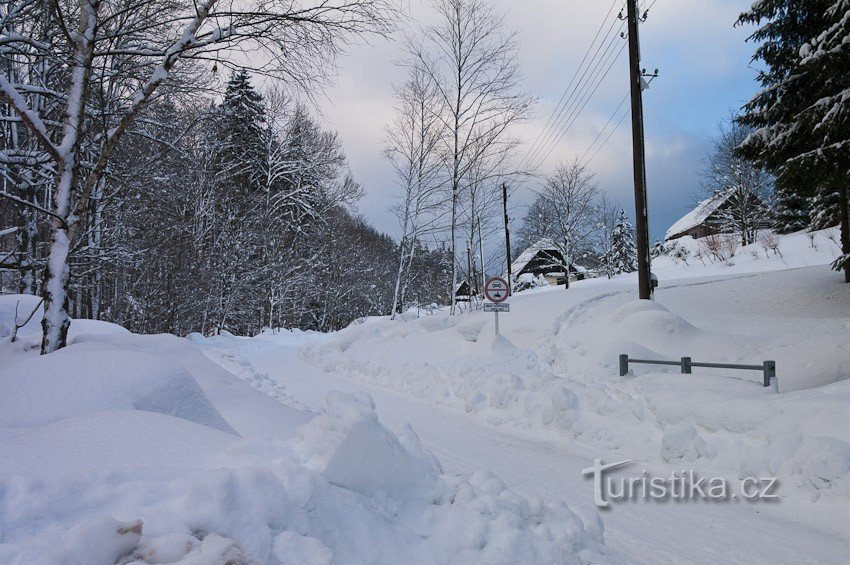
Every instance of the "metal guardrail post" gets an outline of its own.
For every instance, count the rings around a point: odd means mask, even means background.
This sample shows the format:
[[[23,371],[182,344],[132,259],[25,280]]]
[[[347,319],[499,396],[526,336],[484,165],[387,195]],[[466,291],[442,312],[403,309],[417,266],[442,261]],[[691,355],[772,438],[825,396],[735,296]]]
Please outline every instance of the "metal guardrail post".
[[[629,370],[629,363],[657,365],[666,365],[679,366],[682,374],[692,374],[692,367],[699,367],[729,369],[752,370],[762,370],[763,374],[763,387],[771,387],[771,379],[776,379],[776,363],[772,360],[766,360],[760,365],[751,365],[705,362],[693,362],[691,357],[681,357],[679,362],[664,360],[636,359],[630,359],[627,354],[619,354],[619,372],[620,376],[624,376],[628,374]]]
[[[770,360],[766,360],[763,364],[763,387],[769,387],[771,383],[771,378],[776,378],[776,366],[775,361]]]

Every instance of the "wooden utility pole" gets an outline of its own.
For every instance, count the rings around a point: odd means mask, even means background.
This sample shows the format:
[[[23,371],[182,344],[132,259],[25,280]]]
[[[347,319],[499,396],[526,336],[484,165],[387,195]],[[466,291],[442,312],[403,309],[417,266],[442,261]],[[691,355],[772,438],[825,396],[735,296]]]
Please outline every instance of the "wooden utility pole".
[[[650,258],[647,203],[643,113],[642,100],[643,80],[640,65],[640,51],[638,30],[639,20],[637,0],[627,0],[627,14],[630,72],[630,80],[633,150],[636,234],[638,265],[639,299],[651,299],[653,292],[650,279]]]
[[[505,240],[506,250],[507,272],[507,280],[509,291],[510,292],[512,284],[512,262],[510,241],[508,207],[508,196],[506,183],[502,183],[502,188],[503,204],[504,216]]]

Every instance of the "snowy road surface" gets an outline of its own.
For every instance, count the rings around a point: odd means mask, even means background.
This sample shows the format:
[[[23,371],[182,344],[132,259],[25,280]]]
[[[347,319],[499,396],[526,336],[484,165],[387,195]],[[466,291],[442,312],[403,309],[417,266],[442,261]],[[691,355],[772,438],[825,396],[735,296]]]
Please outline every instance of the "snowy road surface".
[[[493,427],[475,417],[450,408],[416,400],[396,392],[348,378],[343,372],[325,372],[297,355],[305,340],[226,339],[211,340],[207,354],[230,370],[242,368],[285,387],[289,400],[318,411],[328,391],[366,391],[374,397],[381,420],[397,431],[410,422],[424,443],[438,458],[447,473],[466,473],[486,468],[522,494],[564,498],[572,507],[594,509],[591,482],[582,476],[581,470],[592,465],[592,459],[601,455],[566,438],[536,436],[517,430]],[[636,502],[620,504],[602,512],[607,544],[639,563],[848,563],[848,540],[795,522],[780,505],[775,508],[741,502],[707,503],[669,502]],[[722,323],[724,313],[741,309],[757,311],[767,308],[757,300],[749,300],[747,309],[740,301],[741,287],[724,280],[680,281],[666,292],[662,301],[683,310],[696,308],[686,292],[689,285],[708,284],[708,292],[701,295],[718,304],[711,315],[700,320],[705,324]],[[799,296],[774,312],[792,309],[794,315],[816,319],[820,314],[809,296]],[[750,279],[745,285],[782,286],[783,279],[770,274]],[[736,331],[743,332],[768,323],[771,313],[765,317],[751,320],[744,316]],[[307,339],[327,339],[316,335]]]

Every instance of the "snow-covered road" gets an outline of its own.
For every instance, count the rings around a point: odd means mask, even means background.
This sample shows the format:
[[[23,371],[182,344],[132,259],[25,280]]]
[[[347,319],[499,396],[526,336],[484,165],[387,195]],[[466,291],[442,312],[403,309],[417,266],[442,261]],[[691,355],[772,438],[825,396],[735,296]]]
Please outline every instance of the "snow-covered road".
[[[233,358],[251,364],[246,369],[268,377],[286,388],[287,393],[301,404],[318,410],[323,404],[323,397],[332,390],[369,392],[375,400],[380,419],[397,431],[409,422],[419,435],[424,445],[434,453],[448,473],[467,473],[480,469],[490,470],[519,492],[544,498],[562,497],[574,508],[594,509],[590,481],[582,476],[581,470],[591,465],[595,454],[565,439],[547,440],[519,435],[489,426],[467,415],[417,401],[388,390],[357,382],[337,374],[326,373],[298,358],[298,346],[252,340],[220,341],[208,354],[233,371]],[[684,502],[634,502],[616,506],[603,512],[606,542],[635,563],[846,563],[848,556],[848,545],[846,540],[771,515],[748,503],[706,503]]]

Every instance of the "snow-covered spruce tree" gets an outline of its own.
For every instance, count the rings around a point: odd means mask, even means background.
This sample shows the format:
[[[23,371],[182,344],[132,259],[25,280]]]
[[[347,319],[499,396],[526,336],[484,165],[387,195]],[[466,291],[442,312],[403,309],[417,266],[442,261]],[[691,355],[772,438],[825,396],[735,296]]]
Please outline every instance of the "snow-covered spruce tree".
[[[840,197],[838,192],[822,184],[816,191],[810,200],[809,226],[811,230],[819,230],[838,225],[841,221],[840,216]]]
[[[272,4],[251,0],[236,7],[213,0],[178,2],[159,0],[135,0],[119,3],[96,0],[77,0],[57,9],[51,3],[23,1],[7,8],[0,24],[4,50],[27,52],[26,64],[35,67],[54,61],[63,71],[53,90],[58,108],[58,120],[49,117],[22,94],[43,84],[18,82],[26,75],[14,76],[0,71],[0,94],[53,163],[51,201],[46,213],[51,219],[51,244],[45,272],[42,353],[49,353],[65,346],[70,321],[68,300],[71,250],[87,226],[91,200],[106,175],[112,157],[125,134],[132,130],[140,113],[168,88],[171,79],[182,71],[191,74],[192,64],[230,56],[230,50],[250,45],[262,55],[247,59],[236,56],[243,64],[303,87],[327,75],[326,68],[347,38],[389,30],[389,4],[383,0],[351,0],[313,5],[296,1]],[[113,112],[98,114],[91,112],[92,92],[100,90],[110,93]],[[52,42],[44,42],[24,24],[47,19],[53,24],[49,34]],[[208,78],[195,80],[195,91],[208,88]],[[100,136],[87,140],[88,133],[100,129]],[[61,122],[61,133],[51,126]]]
[[[843,269],[845,281],[850,283],[850,220],[848,216],[847,178],[850,173],[850,88],[847,84],[847,70],[850,66],[850,0],[760,0],[739,17],[738,24],[755,24],[759,27],[750,39],[759,43],[753,59],[760,59],[767,67],[758,75],[763,89],[746,104],[739,122],[756,129],[740,146],[739,153],[771,171],[784,190],[825,201],[826,194],[836,193],[838,197],[841,226],[842,257],[835,263],[836,269]]]
[[[634,230],[627,218],[625,211],[621,209],[617,222],[612,233],[611,265],[615,274],[633,272],[637,270],[637,253]]]
[[[776,233],[781,234],[786,234],[798,231],[804,229],[809,225],[810,211],[811,206],[810,199],[792,190],[785,190],[778,183],[775,187],[773,214],[773,228]]]

